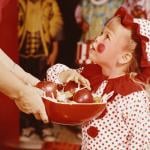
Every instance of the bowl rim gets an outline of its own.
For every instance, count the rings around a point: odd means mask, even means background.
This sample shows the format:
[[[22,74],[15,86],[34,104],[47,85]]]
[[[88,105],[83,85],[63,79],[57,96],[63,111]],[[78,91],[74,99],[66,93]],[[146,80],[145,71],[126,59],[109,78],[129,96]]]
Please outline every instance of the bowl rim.
[[[106,105],[106,103],[102,102],[88,103],[80,103],[72,102],[74,103],[70,102],[71,103],[63,102],[59,101],[59,102],[55,100],[57,99],[50,98],[52,99],[48,99],[48,97],[42,97],[44,100],[58,104],[65,105]]]

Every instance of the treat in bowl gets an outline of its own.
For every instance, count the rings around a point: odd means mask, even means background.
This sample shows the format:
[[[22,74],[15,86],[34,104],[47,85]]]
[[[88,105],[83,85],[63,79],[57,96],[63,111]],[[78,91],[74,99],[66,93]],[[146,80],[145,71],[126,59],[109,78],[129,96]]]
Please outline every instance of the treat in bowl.
[[[57,85],[56,96],[57,97],[47,96],[46,93],[44,97],[43,95],[43,99],[46,109],[50,121],[51,121],[55,123],[67,125],[79,125],[84,123],[92,119],[97,117],[105,110],[106,104],[100,102],[100,98],[99,96],[99,101],[95,100],[94,96],[95,97],[92,93],[92,92],[85,88],[80,88],[80,86],[79,85],[75,86],[75,88],[73,91],[71,87],[70,90],[71,91],[64,89],[66,87],[66,83],[64,86],[65,87],[60,90]],[[42,89],[46,92],[45,90],[46,88],[39,87]],[[72,85],[76,85],[73,83],[71,82]],[[45,82],[50,82],[48,81],[42,81]]]
[[[92,94],[88,89],[84,88],[82,89],[81,89],[74,93],[73,97],[73,101],[77,102],[78,103],[94,103],[94,100]]]
[[[69,82],[65,84],[64,89],[65,92],[68,91],[72,93],[73,93],[77,90],[75,89],[78,88],[78,84],[73,81],[69,81]]]
[[[57,93],[57,84],[54,83],[50,81],[44,81],[46,80],[42,81],[41,81],[37,83],[36,87],[41,89],[45,92],[45,96],[49,97],[53,97],[54,98],[55,97],[56,99]]]

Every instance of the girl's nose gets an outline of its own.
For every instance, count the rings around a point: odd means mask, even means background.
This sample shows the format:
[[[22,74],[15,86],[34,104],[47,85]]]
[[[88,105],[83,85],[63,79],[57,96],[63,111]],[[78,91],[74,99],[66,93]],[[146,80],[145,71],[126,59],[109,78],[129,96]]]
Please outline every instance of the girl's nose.
[[[93,42],[92,45],[92,49],[95,50],[96,50],[96,44],[97,46],[96,42]]]

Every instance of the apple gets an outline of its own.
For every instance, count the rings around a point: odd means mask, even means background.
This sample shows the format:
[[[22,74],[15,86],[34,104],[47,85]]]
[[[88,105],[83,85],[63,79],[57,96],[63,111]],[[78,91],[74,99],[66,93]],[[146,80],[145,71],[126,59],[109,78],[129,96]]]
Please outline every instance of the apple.
[[[68,91],[72,93],[74,93],[76,88],[78,88],[78,84],[77,83],[73,81],[70,81],[67,83],[66,84],[64,87],[64,92]]]
[[[49,97],[53,97],[53,95],[56,99],[57,93],[57,84],[50,81],[41,81],[37,83],[36,87],[42,89],[44,91],[45,91],[46,96]]]
[[[78,91],[74,93],[73,97],[73,101],[77,102],[78,103],[93,103],[94,101],[91,91],[87,90],[89,89],[83,88],[85,89],[78,90]]]

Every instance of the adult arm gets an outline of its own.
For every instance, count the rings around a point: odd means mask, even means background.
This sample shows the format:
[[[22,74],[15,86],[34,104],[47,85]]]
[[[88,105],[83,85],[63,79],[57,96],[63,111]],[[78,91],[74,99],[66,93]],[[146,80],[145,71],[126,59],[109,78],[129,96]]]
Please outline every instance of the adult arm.
[[[6,66],[0,62],[0,92],[1,92],[9,97],[14,100],[19,109],[24,112],[28,114],[33,113],[36,118],[36,119],[40,119],[44,121],[44,122],[48,122],[48,120],[44,105],[41,98],[42,91],[34,87],[30,86],[29,86],[23,82],[18,78],[11,72],[10,72],[8,68],[4,67]]]
[[[5,54],[4,51],[0,49],[0,62],[10,71],[21,80],[27,84],[30,84],[34,86],[35,85],[39,82],[39,79],[36,78],[29,73],[26,72],[18,65],[7,55],[6,56],[6,52]]]

